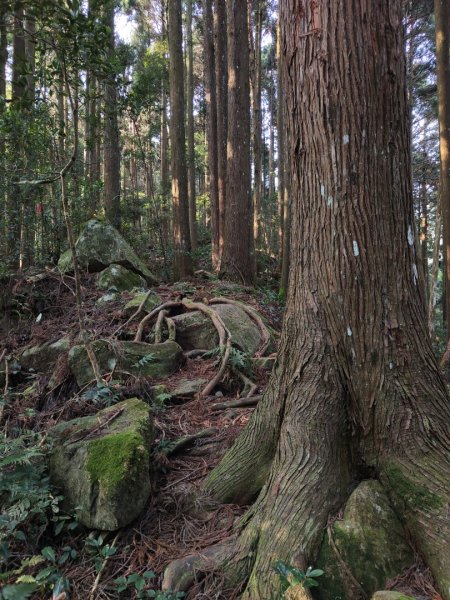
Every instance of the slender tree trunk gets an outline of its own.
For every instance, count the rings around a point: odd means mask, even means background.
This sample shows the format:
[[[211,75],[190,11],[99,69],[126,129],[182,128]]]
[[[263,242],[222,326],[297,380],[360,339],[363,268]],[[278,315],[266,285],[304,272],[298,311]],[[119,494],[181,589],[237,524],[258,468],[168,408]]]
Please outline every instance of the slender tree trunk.
[[[429,341],[421,280],[418,276],[410,170],[410,147],[406,91],[401,0],[378,0],[305,3],[289,0],[281,4],[281,27],[290,179],[293,183],[291,273],[277,369],[247,428],[208,479],[206,489],[221,501],[246,503],[257,495],[257,500],[236,529],[241,534],[224,568],[233,582],[248,581],[242,600],[261,600],[278,594],[280,584],[272,568],[277,558],[301,568],[314,564],[327,520],[346,500],[350,482],[367,477],[367,472],[381,481],[433,575],[443,597],[450,598],[450,526],[447,501],[450,491],[450,402]]]
[[[437,298],[437,289],[439,269],[439,257],[441,249],[441,237],[442,223],[440,203],[438,199],[438,203],[436,209],[436,216],[433,249],[433,255],[431,273],[429,284],[428,305],[428,327],[430,335],[430,339],[434,342],[435,336],[435,309]]]
[[[428,299],[429,274],[428,261],[428,219],[427,196],[427,185],[426,176],[424,172],[422,179],[420,195],[421,211],[420,234],[420,241],[421,259],[423,274],[425,282],[425,295]]]
[[[219,224],[219,239],[220,259],[223,251],[225,232],[225,216],[227,204],[227,147],[228,125],[228,52],[227,29],[227,17],[226,0],[214,0],[215,4],[214,24],[215,36],[215,42],[216,83],[217,89],[216,99],[217,103],[217,120],[218,186]]]
[[[181,10],[181,0],[169,0],[168,7],[169,20],[168,25],[169,33],[170,77],[171,124],[170,122],[172,186],[173,218],[174,248],[174,279],[182,278],[192,274],[192,265],[190,253],[191,249],[189,230],[189,213],[187,173],[185,143],[183,63]]]
[[[225,240],[222,257],[221,270],[225,277],[247,284],[253,284],[255,277],[254,244],[252,222],[251,176],[250,171],[250,118],[248,29],[246,0],[230,0],[227,5],[228,45],[228,127],[227,202],[225,218]]]
[[[8,57],[7,40],[6,11],[6,7],[1,7],[0,10],[0,118],[4,113],[5,109],[6,89],[6,66]],[[7,248],[6,244],[7,236],[6,224],[8,221],[6,198],[6,189],[4,183],[0,183],[0,210],[2,216],[0,226],[0,237],[1,235],[0,250],[1,254],[6,265],[7,261]],[[0,134],[0,177],[2,182],[6,182],[5,171],[6,164],[5,157],[5,138]]]
[[[438,101],[438,110],[440,141],[439,145],[440,151],[440,177],[439,190],[442,214],[444,249],[444,258],[445,270],[444,274],[445,306],[444,314],[446,321],[447,343],[450,343],[450,8],[448,0],[435,0],[436,46]]]
[[[104,103],[105,114],[104,127],[104,195],[105,211],[106,217],[116,228],[120,229],[121,222],[120,207],[120,143],[117,110],[118,112],[117,99],[117,93],[114,72],[110,72],[105,84]],[[109,0],[105,8],[104,20],[105,24],[109,31],[108,48],[109,58],[113,61],[115,43],[114,38],[114,3]]]
[[[194,88],[193,82],[194,70],[192,23],[192,16],[193,0],[187,0],[186,22],[187,38],[187,83],[186,87],[187,91],[187,148],[188,156],[187,160],[188,168],[188,185],[189,207],[189,221],[191,245],[194,251],[197,247],[196,198],[195,173],[195,151],[194,128],[194,114],[193,110]]]
[[[256,248],[260,237],[261,203],[261,180],[262,158],[262,126],[261,103],[261,65],[262,13],[261,0],[248,0],[249,25],[251,22],[251,16],[254,11],[254,23],[255,35],[253,41],[253,35],[250,28],[249,36],[250,52],[250,83],[252,112],[253,134],[253,163],[254,167],[253,210],[253,231],[255,247]]]
[[[207,117],[207,136],[206,134],[208,153],[209,187],[211,214],[212,256],[212,264],[214,272],[218,272],[220,268],[220,247],[218,183],[218,134],[217,130],[218,124],[217,107],[215,61],[214,34],[214,25],[212,4],[212,0],[205,0],[204,5],[204,41],[205,63],[205,94]]]

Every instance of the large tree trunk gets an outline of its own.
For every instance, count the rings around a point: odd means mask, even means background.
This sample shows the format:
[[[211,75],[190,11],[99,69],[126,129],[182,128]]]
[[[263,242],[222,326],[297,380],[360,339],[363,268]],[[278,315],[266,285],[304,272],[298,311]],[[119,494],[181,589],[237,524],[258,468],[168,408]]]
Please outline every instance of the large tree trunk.
[[[302,568],[313,563],[330,512],[341,506],[353,484],[368,476],[380,478],[420,553],[429,564],[442,595],[450,599],[450,527],[447,510],[450,487],[449,433],[450,405],[427,335],[423,292],[418,274],[410,177],[410,149],[404,65],[401,0],[372,0],[311,3],[287,0],[280,5],[289,166],[292,189],[291,269],[279,360],[266,393],[244,432],[209,478],[206,487],[219,501],[245,502],[258,497],[241,524],[237,548],[224,567],[231,579],[248,581],[242,599],[266,599],[280,591],[272,566],[278,558]]]
[[[251,181],[250,166],[250,109],[249,86],[249,56],[247,10],[246,0],[229,0],[227,4],[228,60],[228,132],[227,155],[228,159],[227,170],[227,201],[225,215],[225,236],[221,267],[224,277],[246,284],[252,284],[255,276],[253,229],[251,225],[252,219]]]
[[[209,181],[209,190],[211,213],[212,259],[213,270],[216,272],[220,269],[220,245],[219,216],[218,179],[218,161],[217,128],[218,121],[217,108],[216,83],[215,62],[214,31],[214,23],[212,5],[212,0],[205,0],[204,5],[204,43],[205,65],[205,94],[207,117],[207,133],[208,155]]]
[[[220,258],[223,250],[225,231],[225,217],[227,202],[227,147],[228,125],[228,64],[227,19],[226,0],[215,0],[214,27],[216,44],[215,48],[216,80],[217,91],[216,95],[217,107],[217,120],[218,186],[219,224],[219,242]],[[216,270],[218,271],[221,265],[217,263]]]
[[[113,225],[119,229],[121,224],[120,205],[120,144],[117,111],[118,113],[117,98],[117,93],[114,72],[110,72],[105,85],[104,104],[105,109],[104,128],[104,190],[105,212],[107,218]],[[115,42],[114,39],[114,3],[110,0],[105,8],[105,13],[104,22],[109,31],[109,46],[108,50],[111,61],[113,60]]]
[[[185,144],[183,62],[181,8],[181,0],[169,0],[168,7],[169,50],[170,58],[170,89],[171,119],[170,123],[172,186],[174,247],[174,276],[175,280],[192,274],[192,264],[190,255],[191,247],[189,229],[188,187]]]

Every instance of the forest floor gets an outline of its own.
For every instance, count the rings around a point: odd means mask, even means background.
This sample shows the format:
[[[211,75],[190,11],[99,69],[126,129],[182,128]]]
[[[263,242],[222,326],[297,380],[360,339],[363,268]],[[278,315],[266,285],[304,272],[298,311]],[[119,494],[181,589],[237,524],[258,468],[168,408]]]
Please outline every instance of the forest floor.
[[[164,569],[172,560],[197,552],[230,536],[236,521],[246,510],[245,506],[225,505],[206,511],[191,501],[200,494],[205,477],[217,463],[249,420],[255,407],[217,409],[214,404],[235,400],[239,394],[231,385],[220,386],[219,395],[174,403],[170,401],[153,411],[157,434],[153,457],[155,466],[153,492],[141,517],[118,533],[106,534],[95,549],[89,539],[99,540],[98,532],[91,533],[80,525],[71,530],[65,527],[57,536],[49,526],[35,539],[28,538],[15,544],[13,556],[16,565],[47,546],[52,547],[58,563],[68,548],[74,550],[73,557],[66,558],[60,570],[70,582],[70,599],[85,600],[156,597],[162,600],[176,597],[158,594]],[[27,347],[57,340],[66,335],[75,340],[79,331],[72,279],[49,272],[43,280],[38,279],[31,285],[25,276],[13,283],[10,292],[19,302],[20,319],[0,323],[3,344],[9,354],[16,354]],[[35,431],[44,437],[49,428],[59,422],[94,413],[102,407],[85,398],[70,375],[66,358],[57,364],[59,385],[48,391],[48,376],[32,375],[24,379],[11,375],[3,419],[6,432]],[[165,285],[155,289],[163,302],[184,296],[201,301],[221,294],[242,301],[257,309],[276,331],[281,328],[282,308],[274,293],[267,290],[253,290],[216,281],[192,280],[181,284]],[[95,275],[85,274],[83,284],[87,327],[92,339],[107,337],[126,321],[121,302],[100,306],[95,303],[101,293],[95,287]],[[137,395],[151,402],[151,387],[161,382],[171,391],[181,379],[212,378],[217,370],[216,358],[187,359],[183,367],[171,377],[160,381],[138,382],[131,380],[120,389],[120,400]],[[426,570],[418,563],[389,586],[425,600],[438,600]],[[202,579],[186,594],[186,600],[202,599],[231,600],[240,596],[240,589],[225,589],[216,574]],[[168,442],[210,428],[210,434],[167,458],[163,451]],[[263,393],[270,375],[262,370],[253,373],[253,379],[258,386],[257,395]],[[116,579],[129,578],[127,590],[118,593]],[[101,546],[114,548],[106,560],[101,553]],[[142,580],[134,576],[150,572],[143,588],[139,592]],[[33,599],[52,597],[50,593],[34,595]],[[138,318],[131,328],[137,328]]]
[[[218,410],[213,405],[238,398],[239,393],[230,391],[234,387],[225,383],[214,396],[193,399],[180,403],[168,403],[154,411],[154,419],[157,430],[154,458],[156,469],[153,475],[154,489],[143,515],[130,526],[121,530],[117,537],[113,532],[103,538],[103,545],[114,543],[115,553],[107,559],[98,583],[98,562],[86,549],[87,530],[80,526],[70,532],[65,529],[56,537],[48,530],[43,532],[41,540],[28,540],[16,547],[17,559],[23,559],[36,553],[37,546],[51,546],[58,558],[68,546],[76,551],[78,558],[64,562],[64,574],[71,583],[70,599],[87,600],[95,587],[93,599],[142,597],[132,587],[119,595],[114,580],[136,573],[153,572],[155,576],[146,587],[158,589],[163,571],[170,561],[198,551],[222,540],[231,534],[234,522],[246,510],[243,506],[223,505],[212,511],[198,511],[189,500],[199,494],[203,480],[231,445],[250,417],[254,407],[243,407]],[[44,279],[29,283],[31,274],[16,281],[11,290],[12,295],[20,299],[21,319],[2,323],[7,333],[1,337],[8,354],[18,354],[26,348],[55,341],[64,336],[76,339],[79,331],[72,279],[49,272]],[[94,413],[102,407],[84,398],[71,375],[65,358],[57,363],[59,386],[48,391],[48,376],[32,375],[25,378],[11,374],[3,420],[8,431],[35,431],[44,436],[48,429],[59,422]],[[163,302],[185,296],[199,301],[221,295],[244,302],[258,310],[275,330],[281,329],[282,308],[274,296],[266,290],[257,291],[221,282],[193,279],[180,285],[165,285],[154,289]],[[87,328],[92,339],[108,337],[127,319],[122,310],[125,301],[99,306],[95,301],[103,294],[95,288],[95,275],[82,276]],[[168,378],[137,383],[132,379],[120,388],[120,400],[137,395],[151,402],[151,386],[163,383],[170,393],[181,379],[212,378],[217,370],[217,357],[188,359],[180,370]],[[211,578],[193,587],[185,598],[236,598],[237,590],[219,590],[217,579]],[[161,451],[170,441],[209,428],[212,435],[194,442],[168,458]],[[255,369],[253,378],[258,387],[256,393],[261,394],[267,385],[269,373]],[[140,318],[130,325],[131,332],[137,327]]]

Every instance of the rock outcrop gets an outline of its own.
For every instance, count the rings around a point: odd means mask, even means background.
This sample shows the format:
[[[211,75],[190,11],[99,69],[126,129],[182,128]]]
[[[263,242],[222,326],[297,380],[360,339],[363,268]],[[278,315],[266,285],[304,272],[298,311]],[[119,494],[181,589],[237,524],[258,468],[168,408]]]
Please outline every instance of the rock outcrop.
[[[132,398],[105,409],[92,416],[85,417],[62,423],[54,427],[48,434],[53,446],[49,461],[50,480],[62,493],[68,509],[75,511],[80,522],[89,528],[112,531],[127,525],[137,517],[143,509],[151,491],[150,472],[150,448],[154,438],[154,431],[149,406],[137,398]]]

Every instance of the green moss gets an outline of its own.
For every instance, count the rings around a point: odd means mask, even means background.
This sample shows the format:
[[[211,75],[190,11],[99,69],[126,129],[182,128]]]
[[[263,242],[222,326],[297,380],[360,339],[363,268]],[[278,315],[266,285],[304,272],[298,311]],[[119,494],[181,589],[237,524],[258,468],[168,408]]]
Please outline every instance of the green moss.
[[[396,495],[400,496],[410,509],[437,509],[443,506],[443,499],[405,476],[404,472],[397,464],[391,464],[385,467],[384,471],[390,486]]]
[[[138,433],[134,432],[123,432],[109,435],[93,441],[89,443],[88,452],[87,469],[93,481],[97,481],[111,491],[126,479],[133,477],[138,473],[147,454],[142,436]]]

